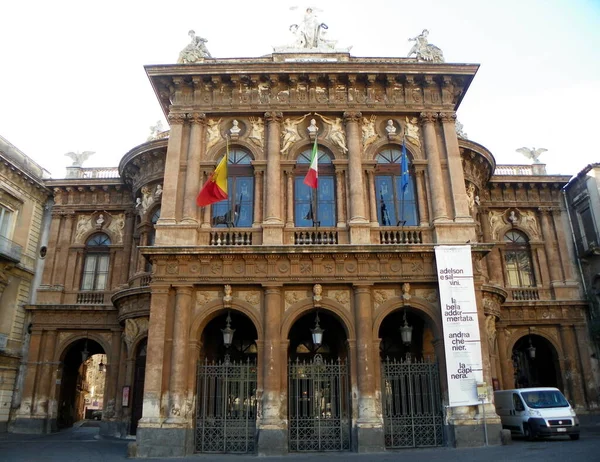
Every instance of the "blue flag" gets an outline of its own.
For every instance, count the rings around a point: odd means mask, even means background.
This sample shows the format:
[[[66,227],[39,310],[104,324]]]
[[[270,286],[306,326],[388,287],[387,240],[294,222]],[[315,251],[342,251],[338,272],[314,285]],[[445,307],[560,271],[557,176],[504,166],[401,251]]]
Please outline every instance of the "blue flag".
[[[404,194],[408,186],[409,182],[409,175],[407,155],[406,151],[405,140],[403,140],[401,160],[401,185],[402,193]]]

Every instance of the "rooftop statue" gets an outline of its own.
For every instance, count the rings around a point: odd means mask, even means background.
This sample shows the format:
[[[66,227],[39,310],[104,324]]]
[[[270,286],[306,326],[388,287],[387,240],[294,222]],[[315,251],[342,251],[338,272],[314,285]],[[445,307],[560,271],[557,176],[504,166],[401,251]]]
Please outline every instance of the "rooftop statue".
[[[539,157],[542,153],[547,151],[547,149],[543,148],[537,148],[537,149],[534,147],[532,148],[523,147],[516,150],[516,152],[518,152],[522,154],[529,159],[533,160],[533,163],[538,164],[540,164]]]
[[[169,131],[164,129],[162,122],[161,120],[157,121],[156,125],[150,127],[151,132],[147,139],[147,141],[151,141],[160,139],[168,137]]]
[[[89,157],[95,153],[96,152],[89,151],[85,151],[81,153],[79,152],[69,152],[64,155],[70,157],[73,161],[72,167],[82,167],[84,161],[86,161]]]
[[[417,60],[422,62],[443,63],[444,61],[442,50],[436,46],[429,44],[427,38],[429,33],[428,29],[424,29],[421,34],[413,38],[407,39],[410,41],[414,41],[415,43],[409,52],[407,57],[410,57],[414,54]]]
[[[192,64],[197,62],[201,62],[204,58],[212,58],[212,57],[206,46],[207,39],[197,36],[196,35],[194,30],[190,30],[188,34],[192,41],[180,52],[177,64]]]
[[[304,52],[308,51],[323,52],[347,52],[351,48],[341,49],[336,49],[337,40],[330,40],[326,37],[327,25],[318,19],[316,12],[321,10],[308,6],[305,11],[301,24],[293,24],[289,26],[289,31],[293,34],[294,38],[293,43],[289,45],[281,47],[275,47],[275,51],[280,52]],[[290,10],[295,10],[299,7],[291,7]]]

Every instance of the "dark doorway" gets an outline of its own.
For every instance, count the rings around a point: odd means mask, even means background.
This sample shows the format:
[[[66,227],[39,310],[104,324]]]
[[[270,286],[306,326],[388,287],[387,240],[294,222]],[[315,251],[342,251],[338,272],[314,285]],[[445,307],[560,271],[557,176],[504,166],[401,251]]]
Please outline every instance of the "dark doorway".
[[[81,339],[76,341],[69,347],[64,356],[61,363],[62,370],[60,374],[60,388],[58,404],[57,421],[58,430],[70,427],[77,421],[86,418],[86,409],[91,391],[86,380],[89,367],[96,363],[91,359],[95,355],[104,355],[105,353],[102,347],[96,341],[89,339]]]
[[[296,321],[290,330],[289,337],[288,397],[289,431],[289,449],[294,452],[325,451],[348,451],[351,447],[351,439],[350,426],[351,420],[349,384],[349,369],[347,361],[346,332],[343,326],[336,317],[323,310],[309,312]],[[312,331],[316,328],[322,329],[322,344],[315,344]]]
[[[560,374],[560,369],[557,352],[551,343],[543,337],[536,335],[526,335],[517,341],[514,347],[512,357],[513,361],[515,388],[536,387],[554,387],[564,390]]]
[[[385,446],[389,449],[438,446],[443,444],[443,412],[439,371],[432,342],[434,336],[431,328],[424,318],[414,309],[407,307],[389,314],[383,321],[379,330],[380,343],[380,354],[382,362],[382,405],[383,409]],[[402,329],[410,331],[410,336],[402,337]]]
[[[138,422],[142,416],[143,408],[143,399],[147,349],[147,338],[138,343],[136,354],[134,374],[131,419],[130,435],[136,435]]]
[[[257,401],[256,397],[257,383],[256,359],[257,355],[257,331],[251,320],[245,315],[233,310],[221,314],[208,323],[202,334],[203,356],[199,359],[197,373],[197,393],[195,447],[197,452],[210,453],[253,453],[256,449],[256,419]],[[225,345],[225,338],[233,334],[230,345]]]

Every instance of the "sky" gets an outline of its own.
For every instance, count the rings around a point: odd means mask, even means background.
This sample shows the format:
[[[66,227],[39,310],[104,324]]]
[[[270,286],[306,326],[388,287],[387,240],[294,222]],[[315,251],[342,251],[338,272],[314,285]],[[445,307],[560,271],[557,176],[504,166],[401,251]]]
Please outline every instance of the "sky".
[[[446,62],[480,64],[480,68],[457,112],[468,138],[490,149],[498,164],[528,164],[532,162],[514,150],[521,147],[549,149],[540,158],[550,174],[574,175],[591,162],[600,162],[600,151],[596,142],[600,104],[600,0],[513,0],[493,1],[471,0],[371,0],[361,3],[344,0],[324,0],[309,4],[286,1],[119,0],[90,1],[54,0],[4,1],[0,11],[0,135],[49,171],[53,178],[63,178],[71,159],[64,154],[73,151],[95,151],[84,167],[116,167],[127,152],[145,141],[158,120],[168,126],[144,70],[144,64],[175,64],[180,51],[189,43],[188,30],[208,39],[207,47],[214,58],[257,57],[272,53],[273,47],[292,43],[289,25],[300,22],[307,5],[318,9],[319,20],[329,25],[328,38],[337,40],[340,47],[351,47],[352,57],[405,57],[413,44],[407,40],[428,28],[430,42],[443,50]]]

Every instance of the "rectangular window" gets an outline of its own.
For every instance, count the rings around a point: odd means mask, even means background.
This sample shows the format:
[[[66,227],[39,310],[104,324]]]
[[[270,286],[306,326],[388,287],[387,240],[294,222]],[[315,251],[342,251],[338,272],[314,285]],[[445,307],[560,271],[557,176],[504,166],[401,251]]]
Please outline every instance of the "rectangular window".
[[[81,289],[84,290],[99,290],[97,291],[105,290],[107,286],[108,278],[109,262],[110,258],[108,254],[87,254],[85,261]]]
[[[313,214],[317,215],[317,220],[320,227],[334,227],[336,218],[335,201],[335,184],[333,176],[320,176],[318,182],[318,188],[311,193],[311,188],[304,184],[304,176],[299,176],[295,178],[295,205],[294,209],[295,225],[298,227],[313,227]],[[316,210],[313,210],[315,206],[314,199],[311,201],[315,194],[317,199]]]
[[[2,206],[0,206],[0,236],[5,238],[10,239],[12,235],[12,224],[14,215],[13,211]]]
[[[582,242],[585,250],[588,250],[593,247],[597,246],[597,236],[596,230],[594,224],[592,213],[589,207],[585,207],[577,211],[578,219],[579,224],[582,235]]]
[[[212,226],[217,227],[251,227],[253,223],[253,199],[254,177],[228,177],[228,199],[212,205]]]

